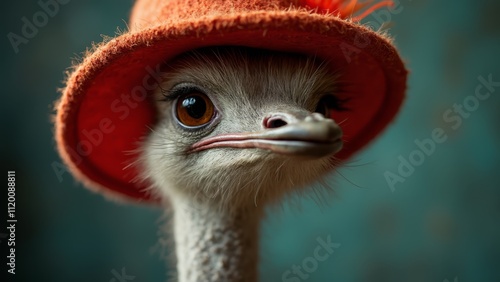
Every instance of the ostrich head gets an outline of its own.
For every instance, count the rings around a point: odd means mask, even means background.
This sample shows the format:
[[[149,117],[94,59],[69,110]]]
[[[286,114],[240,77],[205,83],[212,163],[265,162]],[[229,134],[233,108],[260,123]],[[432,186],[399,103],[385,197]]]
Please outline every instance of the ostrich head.
[[[295,191],[325,176],[332,168],[332,156],[342,148],[341,128],[330,116],[333,111],[343,110],[341,100],[335,96],[336,88],[335,74],[327,63],[316,58],[303,55],[239,47],[211,47],[186,53],[167,63],[163,82],[154,95],[160,119],[142,148],[145,177],[151,180],[159,193],[166,198],[179,197],[188,197],[197,201],[209,202],[224,210],[253,205],[262,205],[276,200],[288,192]]]

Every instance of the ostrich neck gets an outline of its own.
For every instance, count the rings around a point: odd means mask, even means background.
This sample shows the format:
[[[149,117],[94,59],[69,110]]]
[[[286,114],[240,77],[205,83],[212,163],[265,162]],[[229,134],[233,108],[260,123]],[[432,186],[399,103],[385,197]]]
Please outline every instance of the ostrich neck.
[[[249,209],[239,210],[233,213],[224,212],[206,203],[195,204],[187,199],[174,199],[173,203],[174,209],[174,234],[176,246],[178,282],[193,282],[197,281],[214,282],[257,282],[258,270],[257,272],[259,223],[262,212],[260,208],[253,207]]]

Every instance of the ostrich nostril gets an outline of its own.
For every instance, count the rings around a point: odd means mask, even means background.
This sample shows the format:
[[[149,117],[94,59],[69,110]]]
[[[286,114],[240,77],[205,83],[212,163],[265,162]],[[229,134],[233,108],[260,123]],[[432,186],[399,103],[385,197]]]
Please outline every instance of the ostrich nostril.
[[[283,118],[279,116],[274,116],[276,117],[269,117],[264,120],[264,127],[268,129],[278,128],[284,126],[288,124],[288,122],[283,119]]]

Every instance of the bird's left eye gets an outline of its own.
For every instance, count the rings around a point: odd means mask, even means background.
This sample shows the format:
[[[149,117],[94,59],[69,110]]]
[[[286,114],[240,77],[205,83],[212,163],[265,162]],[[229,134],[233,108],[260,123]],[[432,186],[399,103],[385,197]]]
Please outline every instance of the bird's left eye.
[[[176,115],[179,122],[183,125],[189,127],[195,127],[204,125],[210,122],[213,118],[215,114],[215,108],[212,102],[205,94],[198,92],[194,92],[188,94],[182,95],[178,98],[176,106]]]
[[[332,110],[335,111],[343,111],[347,110],[344,106],[344,101],[339,99],[336,97],[332,95],[326,95],[321,98],[316,107],[316,108],[315,112],[319,113],[326,117],[327,118],[331,118],[331,114]]]

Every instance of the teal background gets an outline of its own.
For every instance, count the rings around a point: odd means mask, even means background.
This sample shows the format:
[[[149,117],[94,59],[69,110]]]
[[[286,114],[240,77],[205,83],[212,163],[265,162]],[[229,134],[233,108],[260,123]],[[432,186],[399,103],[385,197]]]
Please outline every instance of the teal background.
[[[369,16],[364,20],[377,28],[382,20],[392,20],[390,31],[410,71],[407,98],[399,116],[380,138],[328,179],[337,192],[322,204],[303,198],[300,207],[285,205],[283,209],[271,210],[261,232],[261,281],[282,281],[282,274],[293,266],[310,262],[320,237],[342,245],[303,279],[289,281],[421,281],[432,282],[457,281],[500,281],[500,100],[500,86],[454,129],[443,118],[444,113],[474,93],[480,76],[500,82],[500,2],[492,0],[476,1],[455,1],[401,0],[396,12]],[[121,272],[122,268],[137,281],[164,281],[166,273],[173,275],[160,258],[157,224],[162,220],[160,211],[150,208],[114,204],[85,189],[66,172],[59,181],[51,165],[60,160],[54,149],[53,130],[50,122],[53,103],[58,97],[57,89],[63,86],[64,72],[71,64],[71,58],[79,56],[93,41],[100,42],[103,34],[112,36],[119,27],[124,30],[132,1],[74,0],[60,7],[60,11],[26,44],[19,46],[19,53],[15,53],[6,35],[10,32],[21,34],[22,17],[31,18],[40,8],[36,1],[6,1],[2,10],[1,41],[2,64],[1,141],[2,171],[17,170],[17,275],[4,281],[115,281],[113,271]],[[447,137],[402,183],[396,183],[391,190],[384,176],[387,171],[397,173],[401,155],[406,160],[418,148],[414,141],[430,138],[435,128],[442,128]]]

